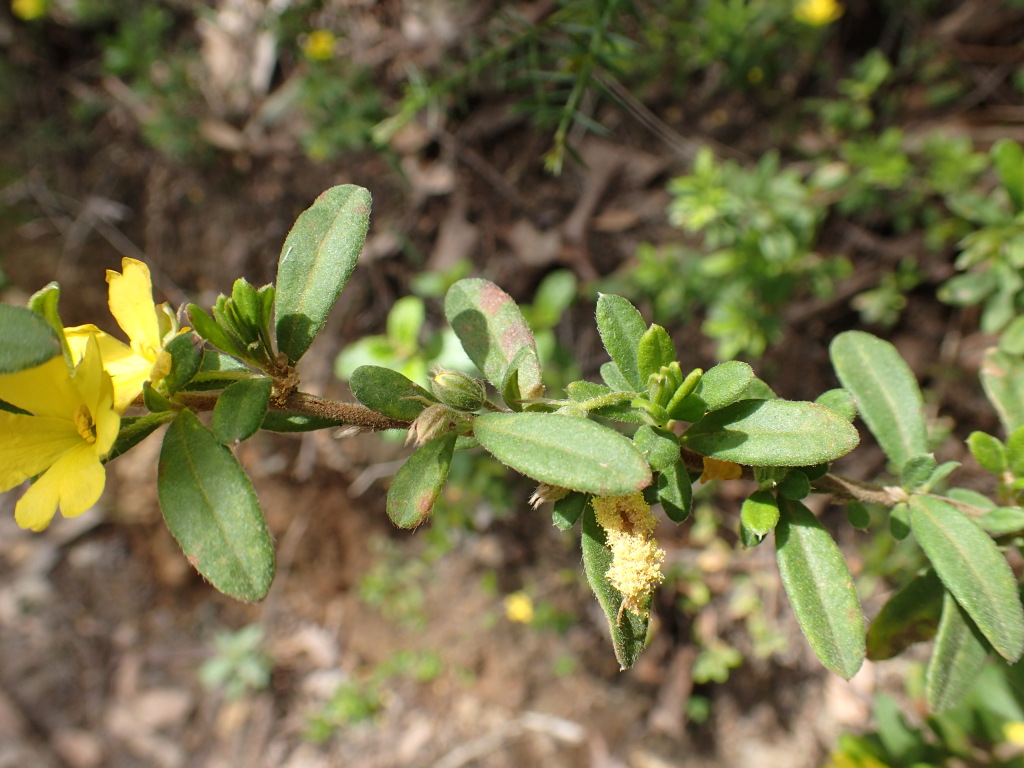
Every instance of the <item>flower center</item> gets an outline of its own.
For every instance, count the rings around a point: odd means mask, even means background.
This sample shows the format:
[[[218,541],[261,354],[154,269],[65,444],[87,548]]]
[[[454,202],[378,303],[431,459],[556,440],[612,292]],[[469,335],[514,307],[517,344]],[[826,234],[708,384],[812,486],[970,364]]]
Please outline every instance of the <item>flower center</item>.
[[[80,405],[74,416],[74,421],[79,435],[88,443],[94,443],[96,440],[96,428],[93,420],[88,408],[84,405]]]

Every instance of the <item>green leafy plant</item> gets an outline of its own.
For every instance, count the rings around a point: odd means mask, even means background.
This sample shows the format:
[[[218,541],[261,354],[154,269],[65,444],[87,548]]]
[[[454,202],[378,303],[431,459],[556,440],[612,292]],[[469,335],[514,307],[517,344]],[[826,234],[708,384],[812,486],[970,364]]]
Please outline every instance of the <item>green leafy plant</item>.
[[[7,488],[41,475],[15,507],[21,524],[43,528],[59,506],[67,514],[64,487],[102,491],[102,462],[127,450],[165,423],[157,486],[165,519],[189,561],[215,588],[244,601],[264,597],[274,574],[274,551],[258,500],[232,448],[261,429],[286,432],[343,426],[348,431],[404,429],[415,447],[387,490],[386,512],[398,527],[424,525],[442,493],[456,452],[481,451],[537,483],[534,503],[553,502],[553,522],[567,532],[579,524],[585,574],[606,616],[615,656],[624,669],[644,650],[665,554],[657,542],[652,503],[678,524],[689,518],[696,476],[751,480],[754,488],[739,514],[740,539],[751,548],[772,537],[782,584],[808,642],[825,667],[849,679],[865,658],[888,659],[916,640],[936,638],[925,689],[930,708],[939,712],[958,702],[990,653],[1012,663],[1024,652],[1024,609],[1004,550],[1024,528],[1017,501],[1024,359],[1003,349],[988,352],[981,381],[1008,434],[1005,441],[978,433],[969,442],[981,465],[1001,475],[999,508],[947,484],[956,462],[938,463],[929,452],[923,397],[907,364],[891,344],[861,331],[844,332],[831,342],[831,360],[843,388],[822,393],[815,403],[781,399],[743,361],[727,361],[707,370],[685,368],[668,333],[619,295],[602,294],[596,305],[596,327],[609,359],[600,367],[601,382],[571,381],[561,397],[546,390],[539,347],[521,309],[511,297],[488,280],[466,277],[452,284],[444,299],[444,318],[481,376],[454,370],[436,371],[425,388],[389,367],[362,364],[349,380],[357,403],[336,402],[301,392],[297,364],[306,354],[354,269],[368,226],[371,199],[363,188],[346,185],[327,190],[299,217],[283,245],[276,284],[257,289],[242,278],[207,311],[193,304],[186,307],[193,331],[179,330],[172,313],[153,307],[146,265],[126,258],[123,274],[109,274],[111,308],[135,346],[129,347],[91,326],[63,328],[58,311],[59,289],[54,283],[32,297],[29,308],[3,307],[1,319],[10,331],[0,342],[0,419],[18,447],[0,481]],[[890,510],[889,534],[916,541],[927,569],[896,595],[867,628],[851,573],[837,543],[802,500],[816,491],[841,502],[877,503]],[[830,463],[858,446],[858,414],[888,457],[893,477],[883,485],[854,482],[831,472]],[[736,658],[711,641],[706,661],[709,679],[722,676]],[[66,448],[56,455],[40,441],[41,416],[56,421]],[[129,404],[148,413],[121,419]],[[209,428],[196,414],[213,412]],[[384,603],[395,590],[383,581]]]
[[[269,685],[273,661],[269,654],[263,649],[264,635],[261,625],[253,624],[234,632],[226,632],[216,635],[214,639],[215,654],[200,666],[199,677],[205,689],[220,690],[229,699],[238,699],[254,691],[262,690]]]

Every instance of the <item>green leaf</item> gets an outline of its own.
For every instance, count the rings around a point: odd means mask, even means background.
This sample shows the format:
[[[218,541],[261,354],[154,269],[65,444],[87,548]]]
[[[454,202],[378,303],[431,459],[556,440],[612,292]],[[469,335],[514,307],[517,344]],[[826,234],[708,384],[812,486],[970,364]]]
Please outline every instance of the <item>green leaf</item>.
[[[386,506],[388,514],[394,524],[401,528],[414,528],[421,524],[429,514],[446,481],[455,447],[457,436],[454,432],[421,445],[398,471],[388,492]]]
[[[188,304],[187,313],[192,327],[195,333],[218,349],[236,357],[247,358],[248,354],[244,347],[234,335],[227,332],[211,317],[201,308],[194,304]]]
[[[346,425],[344,421],[305,414],[282,411],[268,410],[265,416],[260,428],[267,431],[282,433],[298,433],[318,430],[333,427]]]
[[[859,669],[865,656],[865,635],[863,615],[848,567],[835,542],[814,515],[800,502],[780,500],[781,517],[775,531],[778,565],[783,584],[802,630],[815,653],[825,666],[846,679],[850,679]]]
[[[397,299],[388,313],[386,332],[387,338],[400,350],[407,354],[411,351],[417,349],[419,334],[425,320],[425,305],[422,299],[417,296],[407,296]]]
[[[234,357],[216,349],[204,348],[202,362],[198,371],[183,389],[187,391],[205,391],[222,389],[237,381],[257,376],[251,368]]]
[[[1006,443],[1006,453],[1009,470],[1016,476],[1024,475],[1024,428],[1018,428],[1009,434]]]
[[[200,369],[203,357],[203,349],[202,342],[196,333],[187,332],[178,335],[165,345],[164,350],[171,356],[171,367],[167,375],[157,383],[171,396],[188,384]]]
[[[794,468],[780,481],[777,488],[779,495],[787,499],[794,500],[800,500],[807,497],[811,491],[810,479],[804,472],[799,469]]]
[[[853,393],[861,416],[889,459],[898,467],[902,467],[910,457],[927,453],[927,444],[922,395],[912,372],[893,345],[864,332],[848,331],[836,336],[830,347],[830,355],[837,374],[844,387]]]
[[[689,517],[692,505],[692,482],[686,467],[680,460],[658,472],[657,478],[657,500],[661,505],[667,517],[675,523],[682,523]]]
[[[934,637],[941,616],[943,595],[947,593],[933,570],[929,570],[914,578],[888,600],[871,623],[867,633],[867,658],[876,661],[892,658],[901,653],[914,643],[927,641]]]
[[[663,367],[676,360],[676,352],[672,341],[667,331],[661,326],[652,324],[642,335],[637,347],[637,361],[639,378],[644,382],[644,391],[649,376],[658,373]]]
[[[247,439],[260,429],[267,413],[272,387],[272,379],[265,377],[260,377],[237,381],[226,388],[217,399],[212,415],[211,428],[216,438],[227,446]]]
[[[1024,358],[1014,356],[998,350],[990,350],[984,357],[980,374],[982,385],[987,397],[994,407],[1002,423],[1006,434],[1010,434],[1024,425]]]
[[[274,575],[274,555],[271,540],[256,496],[248,477],[231,452],[190,411],[184,410],[170,425],[165,435],[159,461],[158,488],[159,499],[166,523],[192,565],[221,592],[241,600],[250,601],[260,600],[266,595]]]
[[[1024,531],[1024,509],[1017,507],[998,507],[974,519],[988,533],[993,536],[1003,536]]]
[[[704,401],[707,411],[716,411],[743,399],[747,388],[755,378],[753,370],[748,364],[738,361],[728,361],[714,366],[703,374],[692,393]]]
[[[349,383],[355,397],[365,406],[392,418],[410,421],[415,419],[429,403],[438,402],[433,395],[398,372],[381,366],[366,365],[358,367],[352,374]]]
[[[1002,442],[993,436],[980,431],[974,431],[967,438],[967,445],[972,455],[981,467],[992,473],[1001,474],[1008,469],[1008,462],[1006,448]]]
[[[1001,183],[1007,192],[1016,212],[1024,211],[1024,151],[1018,143],[1010,139],[1000,139],[991,147],[990,154]]]
[[[911,533],[908,504],[901,502],[893,506],[890,511],[889,520],[890,533],[897,541],[901,541],[907,538]]]
[[[857,502],[852,501],[847,504],[846,513],[848,522],[855,528],[862,530],[867,530],[871,523],[870,514],[864,505]]]
[[[749,400],[738,402],[708,414],[686,430],[681,439],[684,445],[707,457],[753,466],[806,466],[831,461],[851,451],[859,441],[859,434],[844,418],[827,407],[811,403],[780,400]]]
[[[61,343],[58,336],[44,317],[29,309],[0,303],[0,327],[3,331],[0,335],[0,374],[9,374],[38,366],[57,356],[62,354]]]
[[[1016,581],[1006,560],[995,544],[981,528],[945,500],[915,495],[910,500],[910,524],[915,537],[921,545],[947,590],[951,592],[998,653],[1010,661],[1016,661],[1024,650],[1024,611],[1017,593]]]
[[[584,566],[588,581],[608,621],[615,654],[621,669],[627,669],[633,665],[645,646],[649,619],[627,610],[620,612],[623,596],[608,580],[606,574],[612,563],[612,555],[606,543],[606,533],[597,522],[592,504],[587,504],[583,513],[582,534],[582,547]]]
[[[561,530],[566,531],[571,529],[579,519],[589,503],[591,497],[587,494],[573,491],[561,499],[554,502],[553,509],[553,524]]]
[[[527,399],[539,397],[543,394],[540,365],[534,337],[515,301],[497,286],[489,281],[477,278],[467,278],[453,284],[446,295],[444,309],[447,320],[470,358],[498,392],[504,392],[510,375],[518,369],[518,387],[521,397]]]
[[[764,489],[753,493],[742,503],[740,517],[741,523],[753,534],[760,539],[773,530],[779,522],[780,516],[779,506],[774,494]]]
[[[256,289],[245,278],[237,278],[233,285],[231,298],[235,316],[239,320],[238,324],[245,331],[244,338],[251,342],[257,340],[259,336],[262,307]]]
[[[846,389],[838,388],[823,392],[814,402],[825,406],[837,412],[850,422],[854,421],[857,415],[857,408],[855,399],[852,393]]]
[[[50,282],[30,297],[27,303],[28,309],[42,316],[56,335],[61,345],[66,362],[71,365],[71,354],[64,333],[64,327],[59,314],[58,308],[61,291],[58,282]],[[1,322],[0,327],[6,327]]]
[[[482,446],[500,461],[526,476],[548,484],[601,496],[630,494],[643,489],[651,483],[652,477],[649,465],[630,440],[617,432],[584,418],[548,413],[524,412],[520,413],[492,413],[479,416],[474,420],[474,433]]]
[[[942,613],[935,644],[926,672],[926,696],[931,713],[936,714],[957,705],[974,684],[987,658],[987,648],[977,628],[952,595],[945,591],[943,599]]]
[[[599,333],[606,350],[627,384],[626,390],[641,392],[646,391],[646,377],[641,378],[638,357],[638,350],[641,339],[647,330],[647,326],[638,310],[624,298],[610,294],[601,294],[597,302],[596,317]],[[605,378],[606,382],[615,389],[616,385]]]
[[[614,362],[609,361],[601,365],[599,370],[602,379],[605,383],[612,391],[635,392],[635,388],[625,377]]]
[[[309,209],[300,214],[284,242],[277,270],[275,307],[276,317],[276,335],[278,348],[293,364],[301,358],[324,325],[328,315],[354,269],[368,229],[372,198],[366,189],[352,185],[342,185],[331,188],[320,195]]]
[[[899,471],[902,487],[908,491],[916,489],[924,485],[932,475],[938,466],[937,461],[931,453],[911,456]]]
[[[636,447],[647,461],[653,471],[658,472],[680,460],[680,451],[678,439],[674,433],[647,425],[643,425],[634,433],[633,440]]]
[[[160,413],[153,413],[138,417],[121,417],[119,432],[114,444],[103,461],[107,463],[125,453],[139,443],[163,424],[167,423],[175,416],[175,412],[164,412]]]

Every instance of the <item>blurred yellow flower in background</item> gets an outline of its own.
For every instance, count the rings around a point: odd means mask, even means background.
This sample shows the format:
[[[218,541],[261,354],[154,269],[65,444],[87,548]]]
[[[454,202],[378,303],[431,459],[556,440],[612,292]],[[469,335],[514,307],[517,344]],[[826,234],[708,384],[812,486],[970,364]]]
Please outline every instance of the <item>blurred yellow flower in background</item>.
[[[326,61],[333,58],[336,44],[336,38],[334,34],[328,30],[320,29],[311,32],[307,37],[303,45],[303,53],[309,59],[315,61]]]
[[[506,616],[510,621],[527,624],[531,623],[534,616],[534,612],[532,600],[525,592],[518,591],[506,596],[504,603]]]
[[[15,517],[19,526],[39,531],[47,527],[58,508],[66,518],[76,516],[93,507],[105,487],[105,472],[102,461],[113,445],[120,427],[120,417],[114,406],[114,393],[110,375],[104,370],[96,338],[87,338],[80,360],[73,372],[69,371],[63,355],[56,357],[40,366],[0,376],[0,399],[26,413],[0,412],[0,492],[7,491],[31,477],[40,475],[16,504]]]
[[[842,16],[844,9],[843,5],[835,0],[802,0],[796,4],[792,14],[797,20],[812,26],[822,26],[832,23]]]
[[[27,21],[34,20],[45,16],[47,9],[47,0],[12,0],[11,5],[12,13],[18,18]]]

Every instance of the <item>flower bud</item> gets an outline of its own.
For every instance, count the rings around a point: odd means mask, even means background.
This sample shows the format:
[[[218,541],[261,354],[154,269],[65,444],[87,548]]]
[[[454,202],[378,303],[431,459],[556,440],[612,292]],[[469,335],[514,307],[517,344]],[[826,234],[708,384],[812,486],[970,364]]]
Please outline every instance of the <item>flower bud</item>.
[[[458,420],[457,414],[449,408],[439,402],[429,406],[422,411],[409,428],[406,443],[413,442],[417,445],[422,445],[449,432],[457,426]]]
[[[462,411],[475,411],[482,407],[486,399],[486,392],[483,382],[462,372],[440,368],[435,371],[433,378],[430,383],[433,394],[444,404],[452,408]]]

